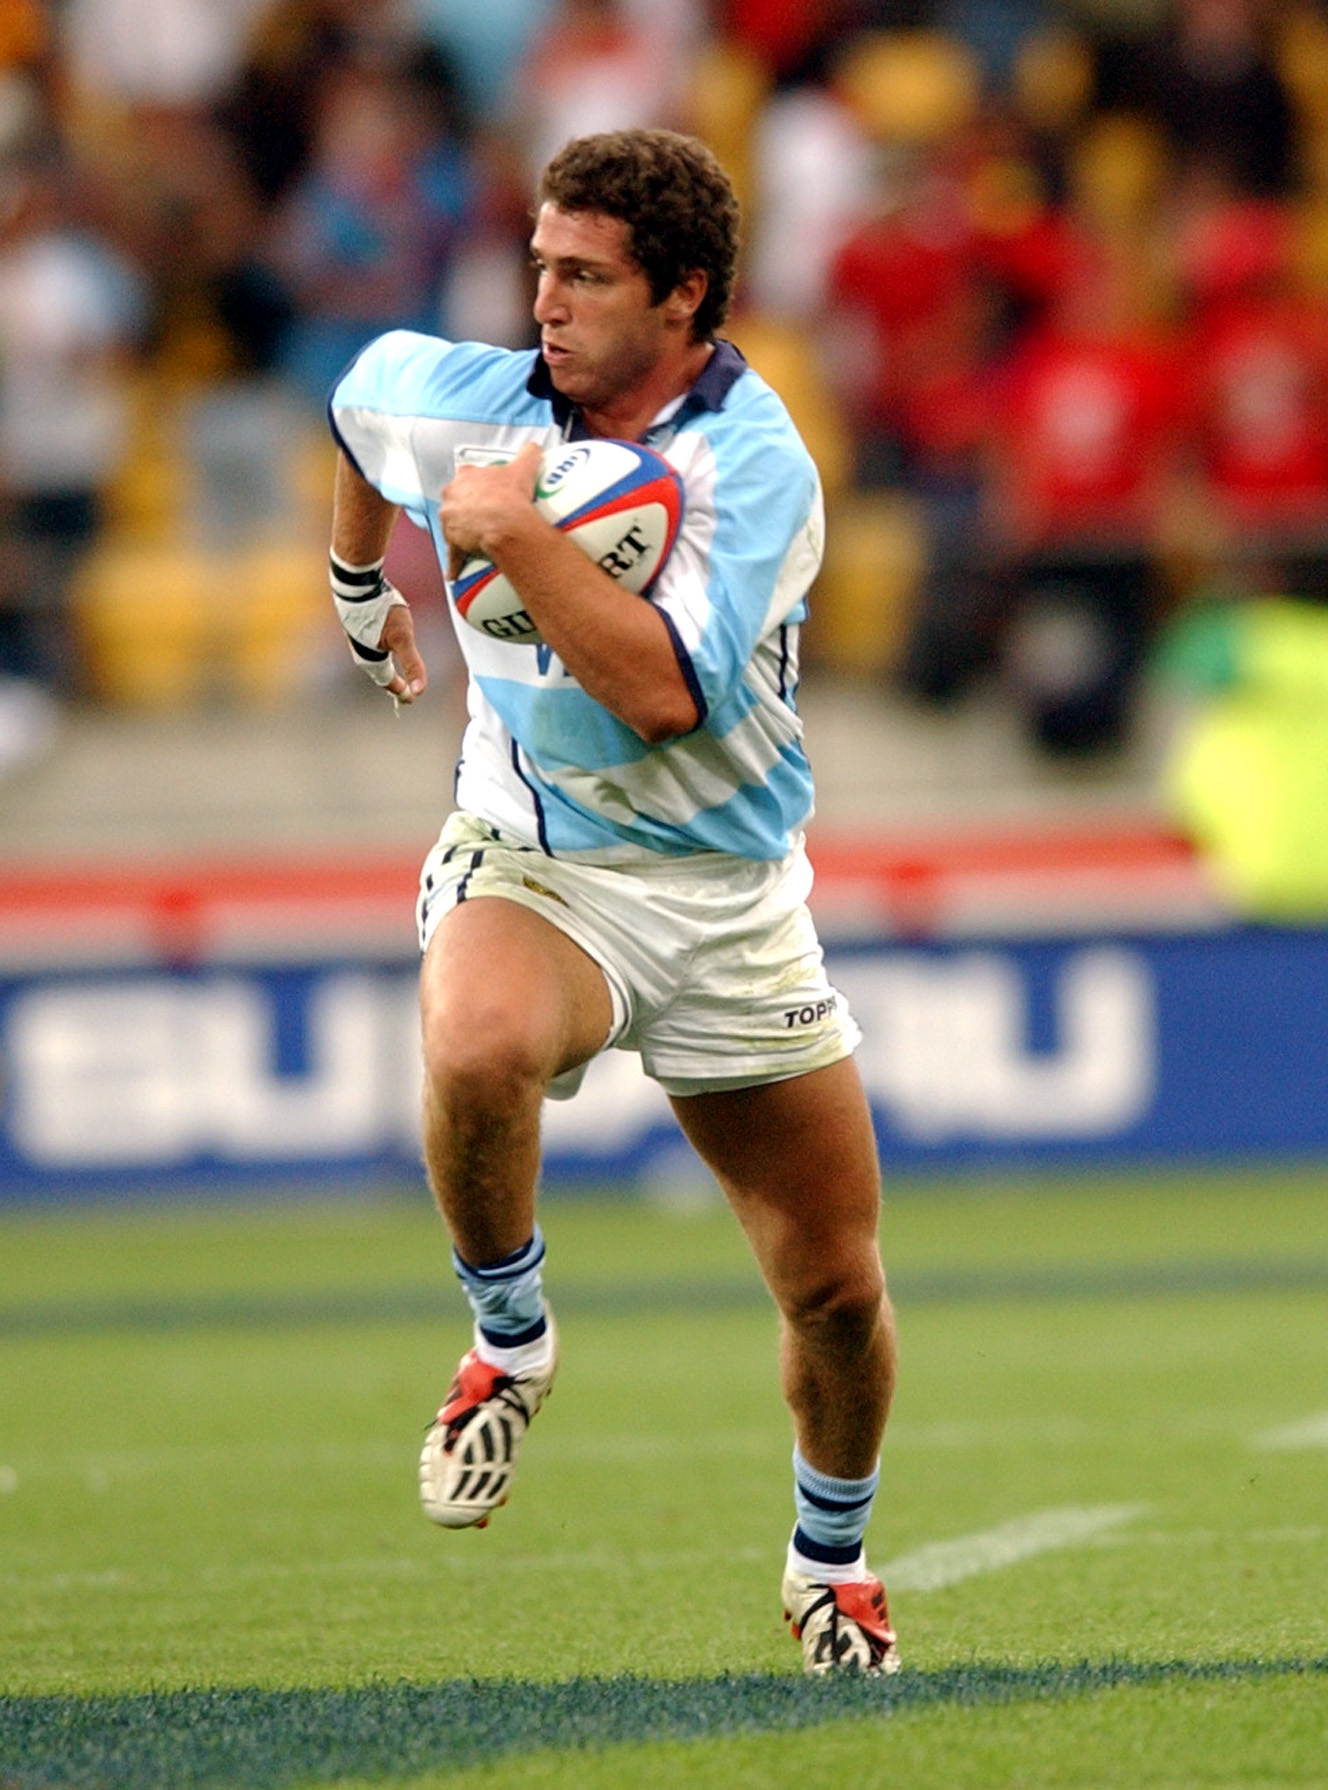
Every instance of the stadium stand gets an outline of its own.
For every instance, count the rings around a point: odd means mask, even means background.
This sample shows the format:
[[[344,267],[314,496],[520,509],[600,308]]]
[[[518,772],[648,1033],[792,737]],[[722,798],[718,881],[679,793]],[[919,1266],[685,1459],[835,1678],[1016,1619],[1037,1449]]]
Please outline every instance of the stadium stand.
[[[0,829],[7,866],[191,854],[412,853],[430,837],[445,801],[454,704],[388,726],[353,686],[320,589],[329,457],[321,420],[290,356],[319,319],[337,339],[381,326],[385,294],[361,289],[383,255],[357,177],[395,196],[389,259],[417,311],[433,284],[441,329],[450,295],[465,286],[468,315],[520,316],[525,194],[518,143],[474,117],[472,87],[450,52],[448,9],[405,0],[253,0],[220,10],[208,44],[183,45],[164,0],[161,31],[103,68],[86,51],[115,9],[87,0],[58,9],[12,6],[0,48],[0,158],[8,172],[57,171],[70,223],[94,252],[118,257],[147,291],[146,318],[118,361],[127,432],[97,495],[101,519],[70,587],[73,673],[50,691],[62,718],[25,739],[22,703],[0,718]],[[836,8],[625,1],[578,13],[581,27],[630,33],[655,14],[687,47],[687,90],[657,103],[722,143],[749,197],[752,267],[733,332],[785,390],[821,460],[831,506],[830,554],[817,596],[804,705],[821,782],[821,827],[915,862],[920,837],[954,869],[944,838],[1017,839],[1019,853],[1052,862],[1056,836],[1152,837],[1168,878],[1177,863],[1159,787],[1174,711],[1137,651],[1124,724],[1101,749],[1051,750],[1033,725],[1008,642],[1027,643],[1014,612],[999,614],[970,689],[899,688],[934,590],[940,541],[962,509],[965,574],[989,580],[989,456],[996,439],[987,384],[1053,304],[1086,239],[1138,266],[1141,300],[1174,335],[1194,339],[1178,246],[1220,205],[1175,143],[1177,107],[1202,105],[1202,82],[1176,96],[1177,42],[1195,68],[1222,63],[1203,8],[1180,4],[1175,32],[1122,23],[1111,8],[1006,9],[1014,35],[996,51],[983,7]],[[874,380],[870,343],[841,333],[825,288],[778,280],[777,173],[830,148],[853,178],[814,193],[844,238],[885,209],[896,247],[914,226],[918,302],[934,275],[958,295],[948,336],[891,323],[908,356],[905,417],[871,415],[872,442],[850,395]],[[1315,317],[1325,310],[1328,40],[1319,6],[1260,7],[1251,0],[1222,13],[1258,64],[1238,142],[1274,113],[1287,127],[1277,158],[1222,171],[1237,207],[1250,197],[1284,217],[1286,254],[1270,275]],[[1220,504],[1194,456],[1188,483],[1151,540],[1163,607],[1185,607],[1223,572]],[[12,490],[0,516],[0,705],[31,672],[3,658],[19,536]],[[318,314],[292,270],[293,233],[337,217],[347,226],[319,239]],[[327,119],[372,87],[356,155],[337,156]],[[828,279],[836,242],[822,230],[815,265]]]

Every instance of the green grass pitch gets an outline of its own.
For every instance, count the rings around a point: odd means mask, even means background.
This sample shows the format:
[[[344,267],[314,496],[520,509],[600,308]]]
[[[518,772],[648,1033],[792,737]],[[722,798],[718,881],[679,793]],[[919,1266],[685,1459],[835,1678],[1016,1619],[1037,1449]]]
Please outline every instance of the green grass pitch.
[[[894,1790],[1200,1790],[1328,1784],[1328,1170],[1302,1169],[914,1185],[889,1190],[882,1237],[902,1328],[903,1370],[869,1548],[889,1587],[906,1666],[893,1682],[807,1682],[781,1620],[777,1587],[791,1512],[788,1427],[775,1382],[775,1320],[734,1224],[718,1205],[669,1210],[638,1201],[550,1196],[543,1213],[565,1358],[555,1394],[532,1431],[512,1502],[483,1533],[434,1530],[414,1504],[415,1447],[468,1334],[437,1220],[415,1194],[153,1210],[141,1204],[0,1216],[0,1790],[296,1790],[321,1785],[538,1787],[763,1786],[824,1779]]]

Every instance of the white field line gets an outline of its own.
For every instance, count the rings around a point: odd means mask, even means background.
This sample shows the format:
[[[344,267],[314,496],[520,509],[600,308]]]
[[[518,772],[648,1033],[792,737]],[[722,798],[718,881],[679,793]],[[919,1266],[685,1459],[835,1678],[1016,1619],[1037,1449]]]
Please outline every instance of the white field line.
[[[1328,1411],[1322,1411],[1304,1419],[1267,1430],[1253,1439],[1253,1447],[1262,1450],[1291,1450],[1328,1448]]]
[[[941,1542],[927,1543],[880,1566],[880,1576],[891,1590],[933,1591],[1044,1553],[1085,1543],[1142,1515],[1147,1507],[1141,1504],[1084,1507],[1076,1506],[1053,1508],[1017,1518],[994,1528]]]

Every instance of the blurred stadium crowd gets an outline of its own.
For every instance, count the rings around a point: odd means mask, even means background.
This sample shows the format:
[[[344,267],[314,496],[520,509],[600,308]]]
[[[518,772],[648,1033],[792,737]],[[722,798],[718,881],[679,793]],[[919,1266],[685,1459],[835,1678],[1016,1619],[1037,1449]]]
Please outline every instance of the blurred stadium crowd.
[[[328,385],[363,340],[397,324],[518,345],[531,340],[526,242],[532,178],[568,135],[638,123],[693,129],[712,143],[738,184],[749,219],[733,338],[788,399],[822,468],[830,511],[829,554],[808,639],[808,662],[945,705],[996,677],[1047,753],[1108,752],[1127,736],[1142,668],[1162,626],[1218,589],[1328,599],[1328,10],[1308,0],[458,0],[4,0],[0,7],[0,768],[18,766],[49,734],[63,704],[257,703],[306,687],[350,690],[350,674],[323,597],[329,448],[321,410]],[[398,579],[437,602],[436,575],[406,539]]]

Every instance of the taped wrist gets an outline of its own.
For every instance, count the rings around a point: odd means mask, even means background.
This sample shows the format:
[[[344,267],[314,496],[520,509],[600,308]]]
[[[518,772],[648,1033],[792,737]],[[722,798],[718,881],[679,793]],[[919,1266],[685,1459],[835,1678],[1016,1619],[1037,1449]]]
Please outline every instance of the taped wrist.
[[[357,662],[376,683],[386,685],[394,674],[389,651],[379,645],[388,613],[397,606],[404,606],[405,600],[384,577],[382,558],[367,565],[351,565],[332,552],[329,556],[329,582],[335,608]]]

